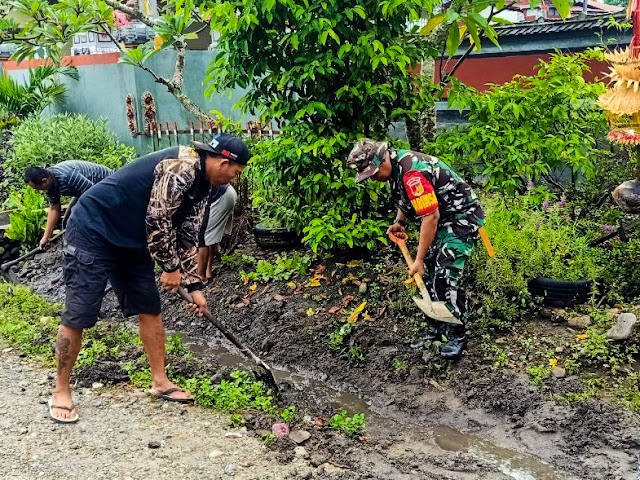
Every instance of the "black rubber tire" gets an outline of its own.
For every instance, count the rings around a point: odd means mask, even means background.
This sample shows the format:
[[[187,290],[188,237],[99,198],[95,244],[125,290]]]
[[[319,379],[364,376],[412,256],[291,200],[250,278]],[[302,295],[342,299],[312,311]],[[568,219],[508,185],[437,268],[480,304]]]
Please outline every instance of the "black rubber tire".
[[[594,285],[591,280],[569,281],[558,280],[542,277],[531,279],[528,283],[528,289],[532,296],[543,297],[543,303],[549,306],[560,307],[571,306],[588,302],[592,295]]]
[[[268,228],[261,224],[257,224],[254,228],[254,237],[258,246],[264,248],[293,248],[300,245],[300,238],[296,231],[292,229],[280,228]]]

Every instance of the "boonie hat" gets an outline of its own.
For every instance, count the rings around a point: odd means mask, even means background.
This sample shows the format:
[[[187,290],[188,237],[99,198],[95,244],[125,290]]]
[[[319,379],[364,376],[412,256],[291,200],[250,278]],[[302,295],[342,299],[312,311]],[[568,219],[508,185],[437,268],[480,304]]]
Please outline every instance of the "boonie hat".
[[[385,142],[377,142],[373,140],[365,138],[357,142],[348,157],[347,162],[350,167],[355,169],[359,172],[356,177],[357,182],[361,181],[370,177],[379,171],[380,165],[384,162],[386,154],[388,150],[388,144]]]
[[[222,156],[231,160],[239,164],[246,165],[251,157],[250,151],[244,141],[238,137],[233,135],[222,133],[218,133],[209,143],[194,142],[194,147],[198,150]]]

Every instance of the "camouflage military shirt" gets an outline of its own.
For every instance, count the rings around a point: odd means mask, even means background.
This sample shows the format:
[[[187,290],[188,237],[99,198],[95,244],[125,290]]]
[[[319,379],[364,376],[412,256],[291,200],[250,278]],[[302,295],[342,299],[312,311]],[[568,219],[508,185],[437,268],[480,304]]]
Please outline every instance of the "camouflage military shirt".
[[[420,217],[437,208],[440,216],[438,224],[439,229],[445,228],[458,238],[475,237],[479,228],[484,224],[484,213],[477,197],[472,190],[453,169],[435,157],[408,150],[390,151],[392,167],[392,174],[389,180],[393,196],[396,200],[399,208],[410,220],[415,221]],[[431,195],[432,201],[425,201],[428,196]]]

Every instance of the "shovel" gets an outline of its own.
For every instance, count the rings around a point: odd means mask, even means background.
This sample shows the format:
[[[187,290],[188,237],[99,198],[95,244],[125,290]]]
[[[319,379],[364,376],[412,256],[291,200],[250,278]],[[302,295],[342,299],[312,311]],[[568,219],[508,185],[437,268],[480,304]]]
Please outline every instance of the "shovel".
[[[203,314],[226,338],[238,348],[243,355],[254,362],[260,369],[261,375],[257,375],[267,386],[271,387],[276,395],[280,394],[280,389],[276,381],[271,368],[263,361],[258,357],[206,309]],[[178,294],[185,300],[190,303],[194,303],[192,296],[181,287],[178,290]]]
[[[18,258],[0,265],[0,270],[4,271],[13,266],[39,253],[43,252],[47,249],[39,246]],[[56,235],[51,238],[49,243],[51,244],[59,238],[64,235],[64,229]]]
[[[417,306],[429,317],[437,321],[455,324],[462,324],[462,322],[454,316],[446,306],[444,302],[433,302],[430,297],[426,287],[420,274],[415,273],[413,277],[420,292],[423,297],[414,296],[413,299]],[[399,246],[409,268],[413,265],[413,260],[406,246],[405,239],[397,236],[389,232],[390,239]],[[407,236],[403,234],[405,238]]]

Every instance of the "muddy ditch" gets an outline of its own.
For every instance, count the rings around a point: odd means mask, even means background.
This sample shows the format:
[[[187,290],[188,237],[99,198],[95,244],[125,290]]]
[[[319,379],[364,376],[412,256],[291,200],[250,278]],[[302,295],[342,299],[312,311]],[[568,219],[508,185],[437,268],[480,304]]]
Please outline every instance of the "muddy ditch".
[[[243,284],[236,268],[218,267],[213,283],[205,289],[211,311],[277,369],[278,379],[286,385],[283,402],[296,404],[303,417],[330,416],[343,406],[351,413],[367,413],[367,440],[354,440],[323,430],[305,444],[312,464],[333,466],[343,478],[401,478],[630,479],[636,477],[639,430],[638,417],[619,406],[595,399],[570,406],[555,404],[552,393],[531,387],[527,376],[515,371],[493,370],[483,360],[472,335],[469,354],[453,364],[444,361],[431,351],[412,351],[406,343],[414,334],[420,317],[408,314],[407,305],[402,305],[402,289],[387,282],[392,270],[400,265],[399,258],[384,250],[376,259],[360,264],[336,257],[323,260],[307,275],[284,282]],[[203,319],[192,317],[174,295],[163,294],[163,311],[168,329],[182,333],[199,360],[225,368],[244,364],[236,351]],[[63,300],[64,289],[61,283],[60,252],[58,246],[25,263],[17,277],[51,300]],[[349,311],[366,299],[370,320],[359,320],[341,348],[334,350],[328,347],[328,335],[344,322]],[[119,316],[114,294],[107,295],[102,311],[105,318]],[[293,459],[293,446],[280,443],[275,447],[282,462]],[[555,379],[554,391],[573,390],[576,378]],[[256,433],[266,428],[268,421],[260,418],[247,421]],[[245,253],[258,257],[274,255],[248,247]],[[349,352],[355,347],[366,359],[357,363]],[[319,277],[319,286],[308,286],[312,277]]]

